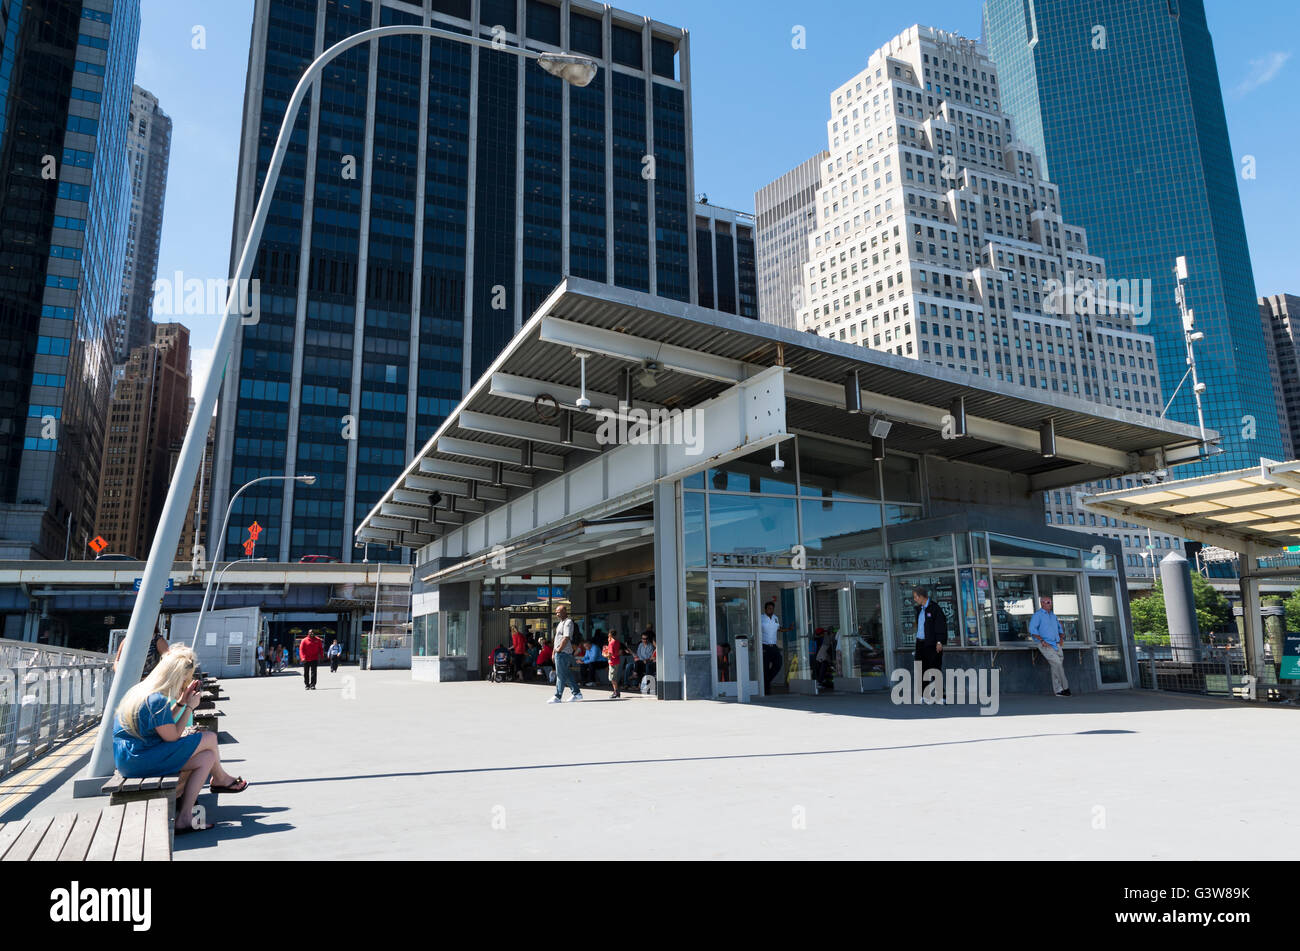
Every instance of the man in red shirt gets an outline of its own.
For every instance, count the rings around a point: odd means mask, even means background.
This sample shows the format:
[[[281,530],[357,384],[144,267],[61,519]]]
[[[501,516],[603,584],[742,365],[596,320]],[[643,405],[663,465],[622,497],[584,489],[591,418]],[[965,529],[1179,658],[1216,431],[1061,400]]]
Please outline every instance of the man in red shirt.
[[[308,631],[307,636],[299,643],[299,657],[303,665],[303,677],[305,690],[316,690],[317,674],[317,668],[323,652],[323,642],[313,629]]]

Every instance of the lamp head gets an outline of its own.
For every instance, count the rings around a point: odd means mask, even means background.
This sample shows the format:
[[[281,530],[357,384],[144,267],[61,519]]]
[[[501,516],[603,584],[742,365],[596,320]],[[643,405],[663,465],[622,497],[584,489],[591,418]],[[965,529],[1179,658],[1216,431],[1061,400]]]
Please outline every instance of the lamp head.
[[[539,64],[546,72],[580,88],[588,86],[598,73],[598,64],[589,57],[571,54],[543,53],[538,60]]]
[[[295,479],[305,485],[310,486],[315,484],[317,480],[317,476],[313,475],[304,475],[295,477]]]

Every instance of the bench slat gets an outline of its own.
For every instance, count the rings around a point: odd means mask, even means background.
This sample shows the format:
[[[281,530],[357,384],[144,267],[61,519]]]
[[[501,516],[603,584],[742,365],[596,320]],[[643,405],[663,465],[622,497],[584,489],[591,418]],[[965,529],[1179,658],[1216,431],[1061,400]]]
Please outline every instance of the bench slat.
[[[119,773],[114,772],[113,776],[101,788],[101,793],[105,795],[110,795],[120,790],[122,783],[126,781]]]
[[[58,857],[59,861],[84,861],[86,857],[102,815],[102,811],[98,812],[83,814],[79,816]]]
[[[5,856],[4,861],[27,861],[36,850],[53,821],[53,816],[40,819],[32,819]]]
[[[140,792],[145,779],[141,777],[135,777],[124,780],[120,792],[127,794],[131,794]]]
[[[125,811],[125,805],[110,805],[101,815],[100,820],[86,857],[86,861],[111,861],[115,853]]]
[[[31,861],[56,861],[77,819],[77,813],[67,813],[55,817],[37,849],[31,857]]]
[[[147,802],[147,808],[143,849],[143,861],[171,861],[171,821],[167,802],[163,799],[154,799]]]
[[[3,859],[28,825],[29,820],[24,819],[13,821],[0,825],[0,859]]]
[[[147,801],[137,800],[127,803],[115,853],[113,857],[114,861],[142,861],[143,851],[147,812]]]

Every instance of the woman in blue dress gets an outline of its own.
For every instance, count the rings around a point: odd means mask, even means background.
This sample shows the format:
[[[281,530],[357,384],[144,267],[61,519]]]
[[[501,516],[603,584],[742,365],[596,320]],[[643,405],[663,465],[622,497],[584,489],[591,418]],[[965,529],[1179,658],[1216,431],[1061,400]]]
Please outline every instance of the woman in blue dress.
[[[195,653],[189,647],[177,646],[169,650],[145,679],[128,691],[117,708],[114,735],[114,755],[116,768],[123,777],[132,778],[180,774],[180,792],[176,819],[176,834],[195,831],[192,814],[197,797],[211,775],[213,792],[230,794],[244,791],[248,784],[241,778],[231,776],[221,767],[215,733],[182,727],[197,706],[201,686],[194,676],[197,667]]]

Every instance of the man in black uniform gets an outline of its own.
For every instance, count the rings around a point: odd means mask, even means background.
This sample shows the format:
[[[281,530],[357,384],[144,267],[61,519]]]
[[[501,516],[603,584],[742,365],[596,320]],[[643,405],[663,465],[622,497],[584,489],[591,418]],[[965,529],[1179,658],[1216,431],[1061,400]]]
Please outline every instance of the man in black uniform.
[[[944,703],[942,672],[942,652],[948,636],[948,626],[946,616],[941,606],[930,599],[928,589],[917,585],[913,590],[913,601],[917,608],[915,657],[922,665],[922,685],[924,685],[925,672],[931,669],[937,670],[939,674],[939,702]]]

